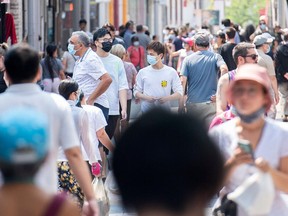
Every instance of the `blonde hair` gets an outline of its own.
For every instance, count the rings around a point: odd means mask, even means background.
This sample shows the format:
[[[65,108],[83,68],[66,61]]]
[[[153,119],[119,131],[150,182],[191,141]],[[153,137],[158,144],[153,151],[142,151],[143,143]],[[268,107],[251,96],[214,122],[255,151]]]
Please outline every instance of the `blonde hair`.
[[[122,59],[123,59],[124,55],[126,54],[126,50],[123,45],[119,44],[115,44],[117,45],[113,45],[111,50],[110,53],[117,56]]]

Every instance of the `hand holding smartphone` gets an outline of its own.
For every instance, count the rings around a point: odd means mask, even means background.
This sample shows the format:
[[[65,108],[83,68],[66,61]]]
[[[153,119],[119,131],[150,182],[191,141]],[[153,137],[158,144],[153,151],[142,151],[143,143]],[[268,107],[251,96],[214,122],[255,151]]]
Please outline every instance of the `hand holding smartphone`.
[[[240,139],[239,138],[238,145],[240,149],[241,147],[241,150],[251,155],[251,156],[254,161],[254,154],[251,144],[248,140]]]

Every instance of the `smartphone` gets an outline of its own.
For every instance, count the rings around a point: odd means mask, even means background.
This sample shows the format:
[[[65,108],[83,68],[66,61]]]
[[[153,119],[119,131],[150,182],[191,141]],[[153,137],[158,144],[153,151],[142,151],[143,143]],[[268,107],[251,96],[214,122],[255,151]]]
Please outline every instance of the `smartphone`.
[[[240,139],[239,138],[238,145],[242,150],[243,151],[251,155],[254,160],[254,155],[252,147],[249,141],[248,140]]]

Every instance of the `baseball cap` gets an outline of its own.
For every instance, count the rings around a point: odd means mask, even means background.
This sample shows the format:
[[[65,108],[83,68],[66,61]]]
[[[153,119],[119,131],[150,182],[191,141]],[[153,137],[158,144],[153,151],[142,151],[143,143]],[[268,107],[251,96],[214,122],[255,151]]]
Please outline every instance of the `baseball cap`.
[[[44,158],[48,151],[48,120],[46,116],[42,113],[30,107],[21,107],[17,108],[14,108],[8,111],[1,113],[0,118],[0,160],[6,163],[13,164],[28,164],[36,162]]]
[[[210,41],[209,35],[205,32],[199,32],[194,35],[194,40],[196,44],[202,46],[200,45],[207,46],[208,46]]]
[[[256,64],[245,64],[240,67],[235,76],[235,78],[231,83],[229,87],[228,93],[228,97],[232,103],[233,104],[232,90],[235,85],[238,81],[245,80],[254,81],[258,83],[264,87],[267,93],[268,97],[268,102],[266,106],[266,111],[269,110],[272,103],[272,99],[269,93],[270,91],[270,87],[271,83],[266,69]]]
[[[253,44],[257,45],[255,46],[261,45],[265,43],[272,43],[275,38],[276,37],[271,36],[270,34],[265,32],[265,33],[260,34],[262,35],[258,35],[254,38],[253,43]]]
[[[191,47],[192,47],[194,43],[192,39],[190,38],[184,38],[182,39],[184,43],[186,43]]]

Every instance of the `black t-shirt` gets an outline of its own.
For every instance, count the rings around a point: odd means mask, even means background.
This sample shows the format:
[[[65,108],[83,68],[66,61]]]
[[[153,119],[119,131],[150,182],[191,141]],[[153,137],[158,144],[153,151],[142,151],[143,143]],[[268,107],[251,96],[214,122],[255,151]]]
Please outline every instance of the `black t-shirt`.
[[[227,44],[223,44],[220,49],[220,54],[223,58],[227,66],[229,71],[236,69],[236,62],[235,64],[232,54],[232,52],[233,48],[237,45],[234,43],[225,43]]]
[[[177,51],[181,49],[183,49],[182,43],[183,43],[182,39],[178,37],[176,37],[173,42],[173,43],[175,47],[175,51]]]
[[[7,86],[4,80],[4,72],[2,71],[0,71],[0,93],[3,93],[7,88]]]

